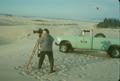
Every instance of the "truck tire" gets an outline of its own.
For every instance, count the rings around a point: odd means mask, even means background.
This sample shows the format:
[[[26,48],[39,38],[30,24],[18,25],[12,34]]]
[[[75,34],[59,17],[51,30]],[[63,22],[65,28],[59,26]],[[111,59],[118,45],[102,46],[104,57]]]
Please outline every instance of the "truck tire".
[[[112,46],[112,48],[111,46],[108,52],[111,57],[116,58],[120,58],[120,48],[116,46]]]
[[[69,49],[67,48],[69,48],[68,45],[64,44],[60,44],[59,48],[60,52],[66,53],[66,51],[67,53]]]

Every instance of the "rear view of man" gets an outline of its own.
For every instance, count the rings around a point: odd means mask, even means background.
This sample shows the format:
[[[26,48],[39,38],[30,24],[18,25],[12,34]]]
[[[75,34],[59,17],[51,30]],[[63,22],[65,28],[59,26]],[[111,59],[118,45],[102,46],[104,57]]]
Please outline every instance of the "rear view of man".
[[[41,39],[39,40],[40,48],[41,46],[40,50],[41,52],[37,55],[40,57],[39,62],[39,70],[41,68],[45,57],[45,55],[47,55],[49,60],[50,66],[50,73],[54,72],[53,68],[54,64],[53,52],[52,49],[54,38],[49,34],[49,30],[48,29],[44,29],[42,33]]]

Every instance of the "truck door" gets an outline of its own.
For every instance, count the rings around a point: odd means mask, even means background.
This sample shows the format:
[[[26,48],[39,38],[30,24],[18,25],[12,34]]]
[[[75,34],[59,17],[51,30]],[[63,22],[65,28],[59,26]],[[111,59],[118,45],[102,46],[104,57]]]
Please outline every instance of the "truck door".
[[[91,31],[89,30],[82,30],[78,40],[79,44],[78,43],[78,48],[85,49],[91,49],[91,45],[92,41],[91,43],[92,39]]]

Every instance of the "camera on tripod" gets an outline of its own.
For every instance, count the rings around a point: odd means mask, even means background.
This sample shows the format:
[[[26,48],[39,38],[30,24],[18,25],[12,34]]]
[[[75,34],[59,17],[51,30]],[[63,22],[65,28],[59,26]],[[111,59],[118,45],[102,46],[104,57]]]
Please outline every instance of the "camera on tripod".
[[[40,28],[37,30],[33,30],[34,35],[35,33],[40,34],[41,34],[43,30]]]

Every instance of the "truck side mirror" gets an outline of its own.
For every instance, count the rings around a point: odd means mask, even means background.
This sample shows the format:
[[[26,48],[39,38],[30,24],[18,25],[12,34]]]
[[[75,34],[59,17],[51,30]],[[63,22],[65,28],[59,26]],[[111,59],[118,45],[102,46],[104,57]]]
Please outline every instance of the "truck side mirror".
[[[90,30],[84,30],[84,32],[90,32]]]

